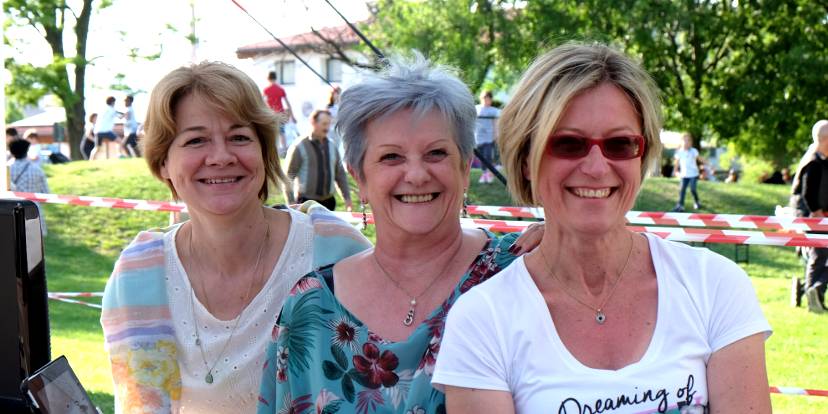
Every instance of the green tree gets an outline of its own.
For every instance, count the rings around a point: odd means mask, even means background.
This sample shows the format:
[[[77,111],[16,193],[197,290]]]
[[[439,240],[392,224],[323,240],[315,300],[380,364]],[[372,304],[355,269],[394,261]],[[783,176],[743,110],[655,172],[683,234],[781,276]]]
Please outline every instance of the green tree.
[[[393,52],[404,54],[415,48],[434,61],[463,69],[461,76],[474,92],[479,90],[496,61],[497,49],[495,45],[501,42],[500,34],[509,33],[512,23],[509,17],[514,1],[492,0],[433,0],[425,2],[400,0],[379,0],[373,7],[374,19],[366,33],[386,54]]]
[[[66,0],[5,0],[3,8],[12,25],[27,25],[36,29],[49,45],[52,52],[52,62],[44,67],[17,63],[11,58],[6,58],[5,65],[12,75],[12,82],[6,86],[6,96],[21,103],[36,103],[38,99],[49,93],[56,95],[62,102],[66,115],[66,134],[69,139],[72,158],[80,158],[79,146],[84,130],[85,73],[88,62],[86,58],[86,45],[93,4],[93,0],[82,0],[78,3],[80,10],[70,6]],[[67,31],[72,31],[75,40],[74,53],[70,54],[66,51],[64,40]],[[74,21],[74,26],[67,26],[67,21]],[[101,7],[107,6],[109,2],[103,1]]]

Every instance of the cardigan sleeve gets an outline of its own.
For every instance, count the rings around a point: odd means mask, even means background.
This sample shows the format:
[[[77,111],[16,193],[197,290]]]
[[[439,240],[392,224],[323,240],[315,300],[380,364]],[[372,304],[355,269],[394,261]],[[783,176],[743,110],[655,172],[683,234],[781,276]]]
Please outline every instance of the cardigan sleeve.
[[[177,412],[181,393],[181,379],[177,358],[177,350],[166,292],[163,232],[142,232],[121,254],[105,287],[101,320],[105,342],[105,348],[109,354],[114,385],[115,409],[117,413],[168,413]]]

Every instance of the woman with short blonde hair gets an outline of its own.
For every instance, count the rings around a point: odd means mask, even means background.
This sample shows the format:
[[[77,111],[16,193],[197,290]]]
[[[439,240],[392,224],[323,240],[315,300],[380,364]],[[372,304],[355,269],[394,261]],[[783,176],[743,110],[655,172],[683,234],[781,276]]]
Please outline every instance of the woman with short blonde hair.
[[[540,56],[521,79],[514,98],[502,112],[499,142],[514,199],[543,207],[545,232],[539,247],[459,299],[449,314],[432,383],[445,386],[448,413],[612,412],[617,413],[666,412],[770,413],[770,402],[764,356],[764,341],[772,330],[763,315],[749,278],[736,264],[712,252],[628,230],[624,216],[632,208],[646,173],[659,152],[660,108],[655,87],[646,72],[627,56],[604,45],[569,43]]]

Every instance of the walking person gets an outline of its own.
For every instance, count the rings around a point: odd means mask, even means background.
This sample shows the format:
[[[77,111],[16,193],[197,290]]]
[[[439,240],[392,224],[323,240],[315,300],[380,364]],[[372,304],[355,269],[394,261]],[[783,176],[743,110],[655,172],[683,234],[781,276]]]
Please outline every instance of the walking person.
[[[684,211],[684,204],[686,191],[689,187],[694,200],[694,209],[698,210],[703,208],[700,202],[697,190],[697,184],[700,175],[700,171],[698,163],[699,153],[697,149],[693,147],[693,136],[686,132],[683,136],[683,142],[681,148],[677,150],[674,157],[675,159],[676,174],[680,178],[681,182],[679,198],[678,202],[672,211],[676,212],[680,212]]]
[[[478,154],[486,159],[491,166],[495,165],[495,155],[496,149],[495,145],[497,120],[500,115],[500,110],[492,105],[493,96],[491,91],[487,90],[480,94],[480,99],[481,103],[476,107],[477,115],[475,133],[475,141]],[[486,166],[486,164],[481,162],[481,168],[482,172],[478,182],[481,183],[492,183],[494,180],[494,175]]]
[[[320,109],[313,112],[310,117],[312,129],[311,134],[293,143],[288,152],[288,161],[286,191],[286,197],[289,203],[302,203],[308,200],[315,200],[330,210],[335,210],[336,204],[335,194],[336,190],[335,185],[339,187],[347,211],[351,211],[352,207],[348,178],[342,163],[341,157],[335,143],[327,137],[331,121],[331,114],[326,110]]]
[[[132,157],[141,157],[138,141],[138,129],[139,125],[135,115],[133,104],[134,98],[132,95],[126,97],[124,103],[125,103],[126,111],[123,116],[124,120],[124,150]]]
[[[820,120],[812,127],[812,137],[815,145],[806,153],[794,178],[792,188],[791,205],[800,217],[828,217],[828,121]],[[806,270],[804,291],[807,299],[809,312],[822,313],[826,311],[824,299],[828,280],[828,248],[809,248]]]

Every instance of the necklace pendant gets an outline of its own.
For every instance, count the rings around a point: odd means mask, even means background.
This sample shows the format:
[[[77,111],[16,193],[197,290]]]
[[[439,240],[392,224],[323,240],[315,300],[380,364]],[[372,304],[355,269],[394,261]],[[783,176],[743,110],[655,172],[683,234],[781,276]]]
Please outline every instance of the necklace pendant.
[[[595,319],[598,324],[601,325],[605,323],[606,319],[606,317],[602,310],[598,310],[595,315]]]
[[[404,326],[410,326],[413,324],[415,312],[413,306],[411,306],[408,311],[407,315],[403,322]]]
[[[210,370],[208,372],[205,377],[205,382],[208,384],[212,384],[214,380],[214,379]]]

